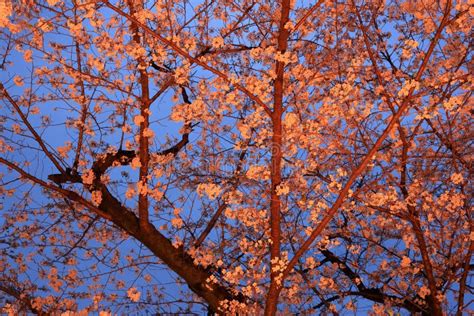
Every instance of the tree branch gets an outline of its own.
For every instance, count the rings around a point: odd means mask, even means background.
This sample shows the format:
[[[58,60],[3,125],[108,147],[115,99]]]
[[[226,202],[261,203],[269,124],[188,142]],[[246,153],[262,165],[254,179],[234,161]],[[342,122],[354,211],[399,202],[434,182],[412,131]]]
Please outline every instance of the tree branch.
[[[399,119],[409,106],[411,98],[415,89],[412,87],[408,92],[397,112],[392,117],[389,123],[382,134],[364,158],[357,168],[354,169],[350,177],[339,194],[336,200],[325,216],[313,231],[308,239],[303,244],[299,250],[295,254],[282,274],[283,279],[287,276],[301,257],[309,248],[314,241],[321,233],[325,228],[337,212],[347,196],[351,186],[358,177],[365,169],[385,139],[396,125]],[[447,23],[451,6],[451,1],[448,1],[443,18],[439,25],[421,64],[414,79],[415,81],[419,81],[425,69],[444,28]],[[365,28],[359,14],[360,27],[364,29]]]
[[[203,62],[198,58],[192,56],[186,51],[170,40],[162,36],[145,25],[137,20],[137,19],[121,10],[107,1],[103,1],[105,5],[120,15],[124,17],[138,26],[144,30],[144,32],[159,40],[161,42],[167,45],[180,55],[214,74],[221,78],[227,82],[231,83],[237,89],[242,92],[246,95],[257,104],[262,107],[269,116],[271,116],[271,111],[265,103],[243,86],[230,80],[229,76]]]
[[[14,164],[0,157],[0,162],[19,173],[24,177],[46,188],[56,192],[73,201],[79,203],[98,215],[110,221],[143,244],[186,282],[191,290],[201,297],[206,300],[214,312],[218,312],[221,300],[236,300],[242,302],[247,301],[241,293],[235,294],[228,289],[221,285],[208,282],[215,268],[211,266],[205,269],[201,266],[194,264],[194,259],[186,252],[182,246],[176,247],[162,234],[152,224],[147,231],[141,230],[138,217],[119,202],[109,191],[106,186],[99,183],[94,184],[96,189],[100,190],[102,194],[102,200],[99,206],[97,207],[74,192],[57,187],[47,183],[29,174]]]
[[[34,137],[36,141],[40,146],[45,154],[56,167],[60,173],[65,173],[65,171],[61,165],[51,153],[46,146],[40,136],[32,126],[29,122],[26,116],[24,115],[16,101],[12,98],[2,83],[0,83],[0,93],[4,95],[10,103],[15,109],[21,118],[23,122]]]
[[[0,291],[5,293],[10,296],[14,297],[17,301],[21,303],[21,305],[29,310],[34,314],[41,316],[45,316],[50,314],[46,312],[33,306],[31,298],[25,293],[11,285],[6,285],[2,283],[0,283]]]

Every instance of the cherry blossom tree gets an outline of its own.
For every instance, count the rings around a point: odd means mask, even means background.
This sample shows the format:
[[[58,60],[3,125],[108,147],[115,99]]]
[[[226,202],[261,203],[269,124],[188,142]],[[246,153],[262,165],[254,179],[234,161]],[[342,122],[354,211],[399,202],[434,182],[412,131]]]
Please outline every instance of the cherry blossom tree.
[[[0,252],[0,298],[4,313],[21,313],[78,315],[182,312],[245,315],[370,313],[375,314],[461,315],[472,308],[473,293],[471,256],[474,250],[472,203],[473,112],[472,103],[472,18],[474,6],[471,0],[407,1],[398,0],[300,1],[211,0],[189,1],[3,0],[0,4],[1,129],[0,136],[1,193]]]

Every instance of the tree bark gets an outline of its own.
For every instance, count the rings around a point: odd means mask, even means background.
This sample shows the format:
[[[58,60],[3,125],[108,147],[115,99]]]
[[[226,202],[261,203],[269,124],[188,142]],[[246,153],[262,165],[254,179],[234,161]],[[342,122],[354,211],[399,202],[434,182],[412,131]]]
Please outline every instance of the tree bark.
[[[281,223],[281,202],[279,194],[277,192],[278,187],[281,183],[282,149],[282,122],[283,108],[284,86],[284,71],[285,65],[282,61],[277,61],[275,68],[276,77],[274,87],[274,108],[271,116],[273,129],[272,132],[272,146],[271,151],[272,155],[271,164],[271,190],[270,213],[270,232],[271,236],[270,255],[271,260],[270,267],[270,287],[267,295],[265,309],[265,315],[276,315],[278,299],[281,285],[281,272],[279,268],[281,264]],[[278,40],[278,53],[283,54],[287,51],[288,43],[289,31],[286,24],[289,20],[289,15],[291,7],[291,1],[285,0],[281,4],[279,31]]]

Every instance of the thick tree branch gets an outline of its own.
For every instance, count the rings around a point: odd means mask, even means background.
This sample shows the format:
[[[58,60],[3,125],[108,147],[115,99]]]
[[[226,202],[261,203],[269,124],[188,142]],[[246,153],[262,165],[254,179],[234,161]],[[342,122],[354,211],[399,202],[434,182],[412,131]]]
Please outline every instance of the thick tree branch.
[[[191,290],[208,302],[214,312],[217,312],[221,301],[226,300],[237,300],[241,302],[245,300],[243,296],[233,294],[226,288],[220,285],[209,282],[213,269],[212,267],[204,268],[195,264],[193,258],[185,252],[182,246],[176,247],[162,234],[152,225],[145,231],[141,230],[139,226],[139,221],[135,214],[122,205],[119,201],[115,199],[104,185],[101,189],[103,200],[100,207],[104,212],[111,214],[111,221],[142,243],[153,253],[164,262],[167,266],[181,277],[188,285]]]
[[[271,166],[270,219],[270,234],[271,238],[270,251],[270,287],[267,294],[264,313],[268,316],[276,314],[279,295],[283,283],[277,267],[280,265],[281,237],[281,201],[278,189],[282,181],[283,139],[283,131],[282,120],[284,111],[283,107],[283,103],[285,92],[285,63],[278,61],[275,64],[275,70],[276,78],[274,83],[273,100],[273,111],[271,114],[272,123]],[[287,26],[292,5],[290,0],[283,0],[280,4],[281,8],[280,13],[279,30],[277,42],[277,49],[279,54],[284,54],[288,48],[289,30]]]
[[[236,300],[241,302],[245,302],[245,298],[240,294],[235,295],[229,290],[221,285],[208,282],[214,270],[212,267],[205,268],[194,264],[194,259],[186,252],[182,246],[176,247],[162,234],[152,225],[145,231],[141,230],[138,217],[119,202],[109,191],[106,186],[99,183],[94,184],[95,188],[100,190],[102,194],[102,200],[99,206],[97,207],[74,192],[54,186],[32,176],[14,164],[0,157],[0,162],[19,173],[25,178],[43,187],[59,193],[63,196],[86,207],[93,212],[102,217],[110,221],[119,227],[142,243],[154,254],[159,258],[172,270],[186,282],[191,290],[204,299],[210,306],[214,312],[218,312],[220,304],[223,300]]]

